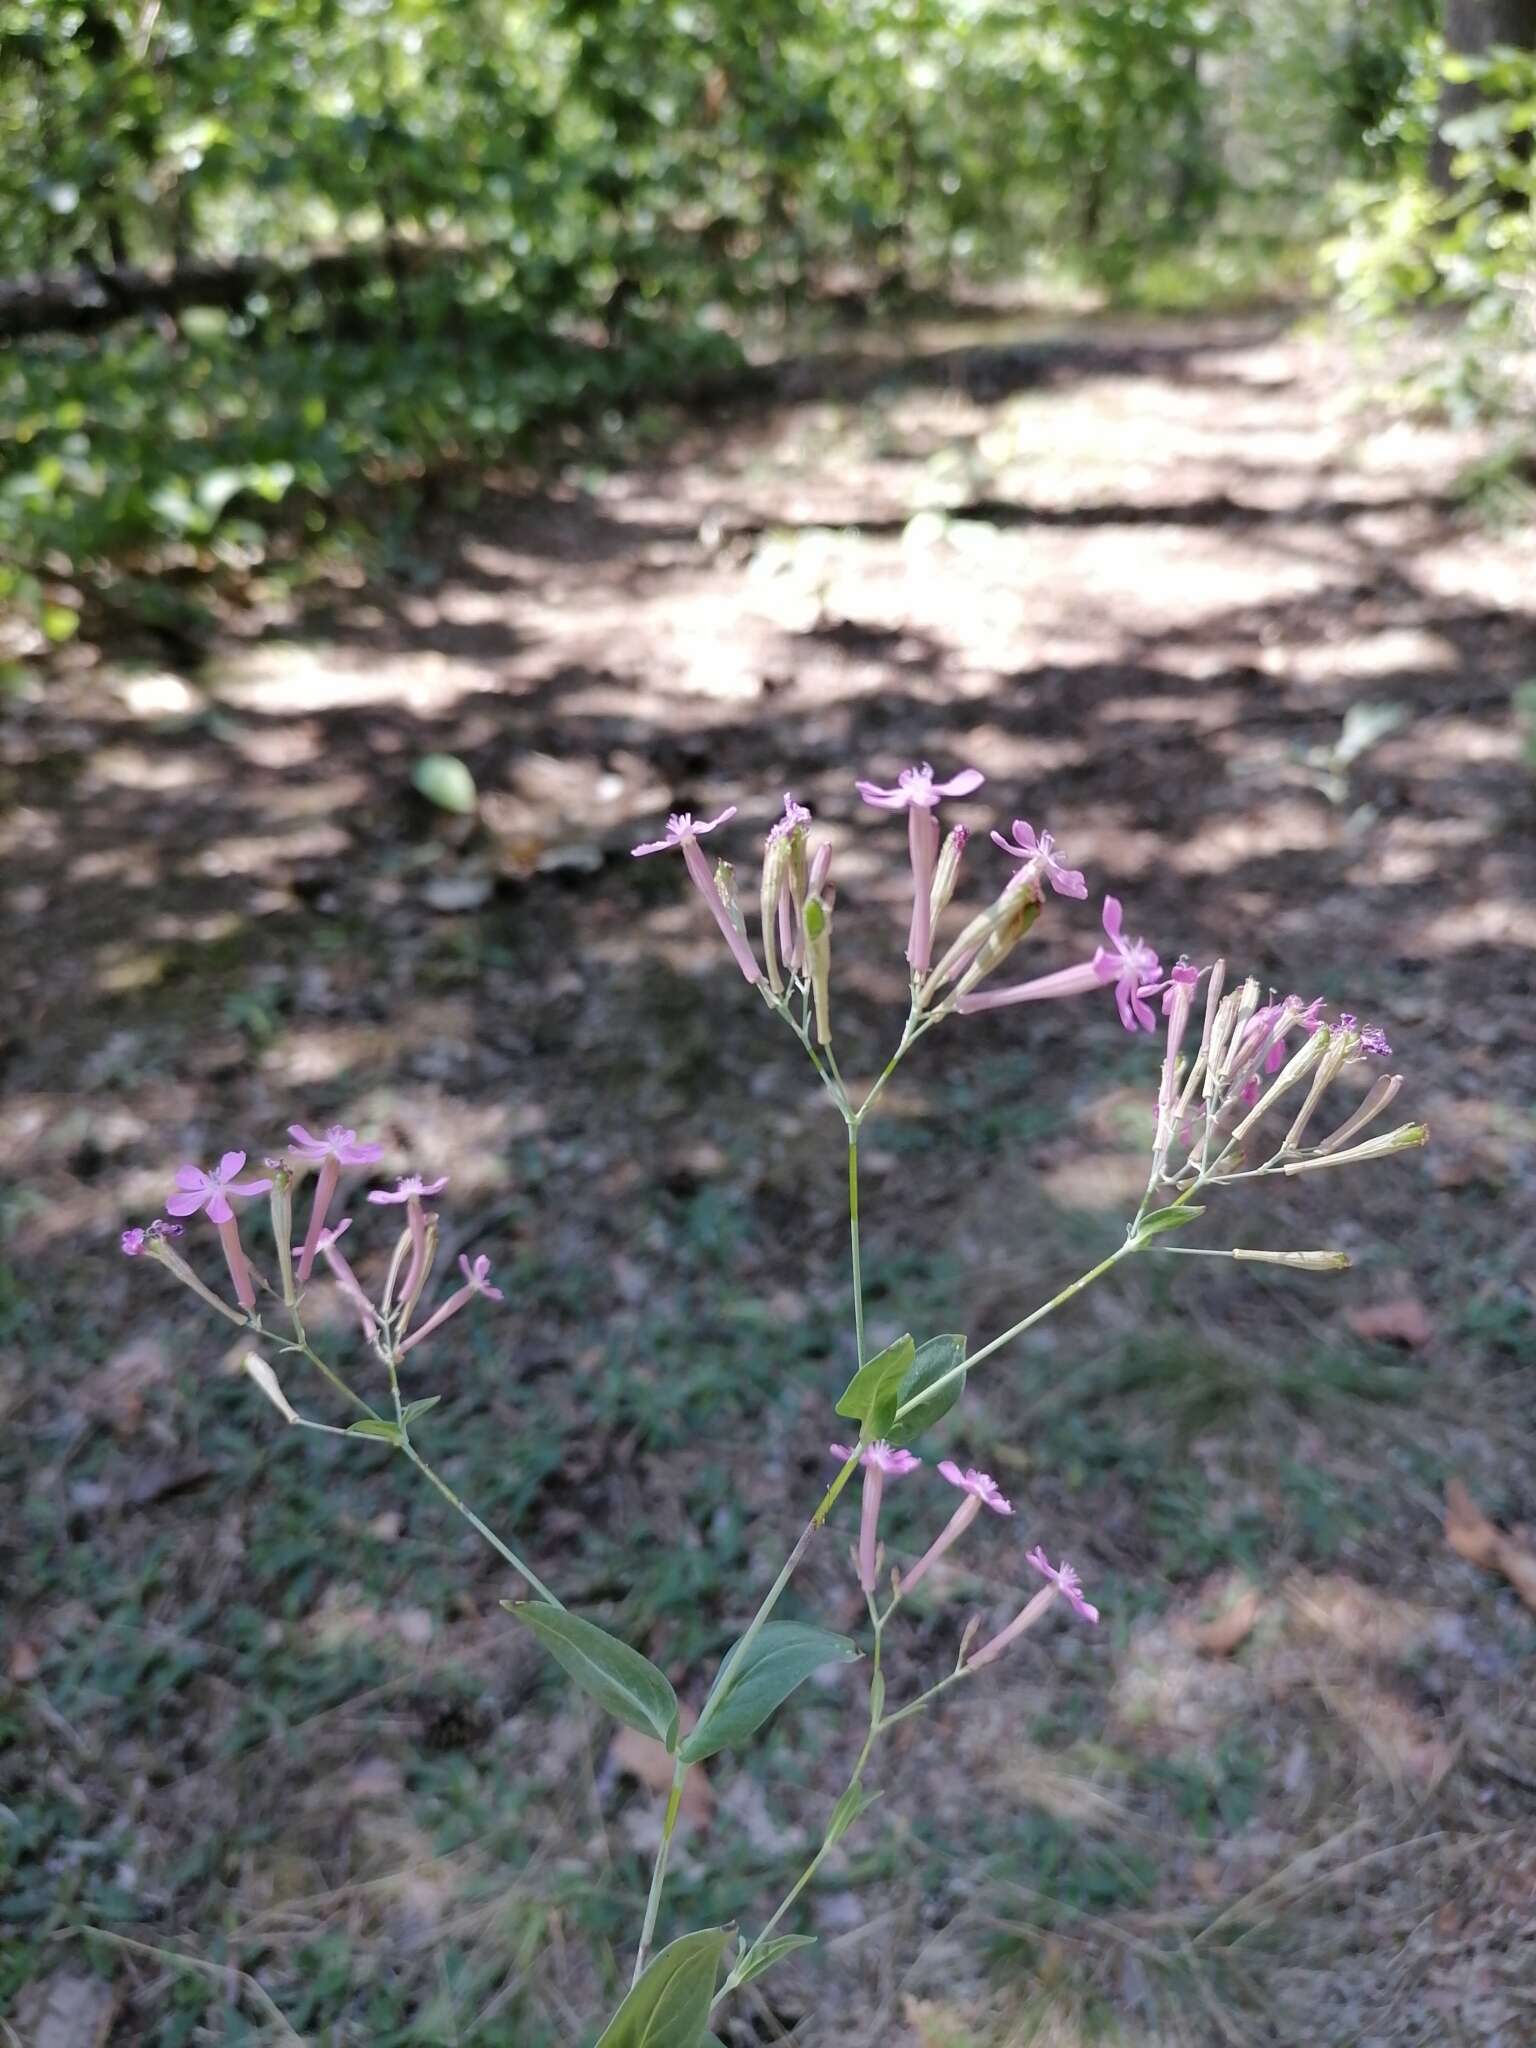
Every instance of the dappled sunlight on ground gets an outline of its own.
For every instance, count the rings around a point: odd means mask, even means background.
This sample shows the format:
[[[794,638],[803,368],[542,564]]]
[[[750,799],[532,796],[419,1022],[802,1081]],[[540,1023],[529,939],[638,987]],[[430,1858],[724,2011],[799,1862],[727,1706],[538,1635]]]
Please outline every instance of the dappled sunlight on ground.
[[[411,1364],[455,1479],[570,1593],[661,1662],[691,1705],[815,1489],[848,1359],[842,1136],[670,861],[629,859],[671,809],[742,809],[717,843],[755,896],[754,846],[793,788],[835,841],[838,1056],[852,1078],[880,1071],[904,995],[905,836],[851,792],[921,756],[989,776],[956,819],[1049,824],[1090,877],[1089,904],[1053,903],[1028,943],[1030,972],[1086,958],[1106,888],[1164,956],[1212,957],[1381,1021],[1436,1145],[1342,1183],[1232,1191],[1202,1242],[1347,1248],[1361,1270],[1338,1278],[1151,1258],[976,1374],[939,1450],[994,1469],[1020,1512],[946,1561],[893,1653],[891,1683],[910,1692],[950,1665],[966,1614],[1006,1619],[1021,1591],[1020,1539],[1070,1554],[1106,1615],[1097,1632],[1056,1625],[890,1744],[881,1803],[838,1850],[795,1923],[821,1938],[752,1990],[724,2040],[897,2048],[1514,2043],[1528,2016],[1536,1732],[1520,1681],[1536,1640],[1514,1592],[1445,1548],[1438,1518],[1450,1469],[1507,1525],[1536,1521],[1529,1380],[1536,791],[1511,696],[1536,670],[1532,540],[1469,531],[1447,509],[1471,437],[1362,410],[1337,345],[1266,321],[1058,326],[972,347],[960,333],[782,370],[777,389],[677,424],[669,446],[425,519],[403,573],[270,599],[185,675],[162,647],[61,675],[0,711],[5,997],[0,1388],[27,1519],[0,1547],[32,1676],[12,1688],[41,1800],[32,1856],[92,1911],[255,1968],[280,2001],[318,1983],[352,2030],[386,1978],[436,2039],[575,2039],[619,1968],[655,1804],[498,1608],[509,1576],[369,1446],[279,1437],[245,1397],[222,1340],[113,1252],[122,1224],[152,1215],[181,1159],[273,1150],[291,1120],[366,1126],[395,1171],[447,1172],[451,1253],[487,1251],[509,1296]],[[871,1333],[997,1330],[1105,1253],[1141,1192],[1157,1056],[1100,995],[961,1019],[924,1042],[888,1092],[863,1163]],[[676,1912],[756,1921],[841,1784],[840,1693],[812,1686],[749,1768],[712,1762],[708,1835],[680,1849]],[[858,1625],[841,1530],[806,1562],[800,1611]],[[410,778],[431,752],[462,757],[481,795],[474,818],[432,810]],[[1428,1338],[1360,1337],[1348,1312],[1412,1295]],[[1345,717],[1356,704],[1397,706],[1397,722],[1350,757]],[[893,1504],[893,1558],[927,1540],[918,1488]],[[1004,860],[977,832],[961,903],[995,889]],[[394,1239],[348,1187],[370,1271]],[[319,1293],[314,1328],[354,1343],[341,1300]],[[195,1218],[185,1248],[211,1273],[216,1247]]]

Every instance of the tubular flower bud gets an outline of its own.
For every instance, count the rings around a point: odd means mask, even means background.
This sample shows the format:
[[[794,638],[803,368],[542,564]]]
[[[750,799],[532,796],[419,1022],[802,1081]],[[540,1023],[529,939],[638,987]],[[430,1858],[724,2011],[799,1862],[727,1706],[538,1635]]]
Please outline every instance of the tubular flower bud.
[[[803,906],[801,920],[805,965],[811,981],[815,1012],[817,1041],[823,1046],[830,1044],[832,1037],[830,1010],[831,907],[826,898],[820,895],[808,895]]]
[[[1407,1124],[1380,1137],[1349,1149],[1287,1162],[1282,1171],[1289,1176],[1317,1170],[1384,1158],[1403,1150],[1421,1147],[1428,1142],[1429,1128],[1423,1124]]]
[[[254,1352],[248,1352],[242,1360],[242,1369],[289,1424],[297,1424],[300,1418],[287,1399],[270,1364]]]
[[[1352,1262],[1343,1251],[1327,1250],[1279,1252],[1235,1247],[1230,1255],[1236,1261],[1272,1263],[1298,1270],[1313,1271],[1331,1271],[1348,1269]]]
[[[930,894],[930,923],[934,927],[954,895],[963,854],[969,835],[965,826],[956,826],[947,834],[940,851]]]

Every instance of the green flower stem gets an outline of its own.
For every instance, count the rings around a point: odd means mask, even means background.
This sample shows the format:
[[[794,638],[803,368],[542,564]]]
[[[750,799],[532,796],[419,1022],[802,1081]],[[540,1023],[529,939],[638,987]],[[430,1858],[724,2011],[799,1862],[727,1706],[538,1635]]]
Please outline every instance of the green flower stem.
[[[848,1120],[848,1194],[852,1281],[856,1345],[856,1363],[861,1368],[865,1361],[864,1297],[861,1269],[858,1162],[858,1119]]]
[[[682,1792],[689,1766],[680,1758],[675,1760],[673,1777],[664,1817],[662,1833],[655,1860],[631,1983],[638,1983],[646,1964],[654,1935],[668,1864],[671,1841],[678,1820]]]
[[[403,1438],[399,1447],[406,1457],[444,1498],[506,1562],[525,1578],[541,1599],[563,1611],[564,1604],[523,1559],[488,1527],[462,1500],[439,1474],[422,1458],[408,1438]]]
[[[947,1384],[969,1371],[1069,1301],[1129,1255],[1141,1248],[1139,1239],[1130,1235],[1112,1253],[1019,1321],[940,1377],[898,1409],[896,1419],[900,1420],[914,1408],[933,1399]]]

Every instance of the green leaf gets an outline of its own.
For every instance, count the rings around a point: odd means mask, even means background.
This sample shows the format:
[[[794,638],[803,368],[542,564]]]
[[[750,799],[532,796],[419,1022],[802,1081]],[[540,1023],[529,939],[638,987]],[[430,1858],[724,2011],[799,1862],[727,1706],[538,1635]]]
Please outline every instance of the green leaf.
[[[836,1404],[835,1411],[839,1416],[857,1420],[865,1425],[864,1435],[873,1438],[882,1436],[895,1408],[895,1390],[915,1357],[914,1339],[908,1333],[861,1366]]]
[[[407,1426],[432,1409],[440,1402],[442,1396],[432,1396],[416,1400],[406,1405],[403,1411],[403,1420]]]
[[[743,1985],[764,1974],[786,1955],[798,1949],[815,1944],[817,1937],[804,1935],[775,1936],[752,1951],[750,1960],[736,1977],[737,1986]]]
[[[964,1390],[966,1373],[954,1370],[964,1359],[968,1340],[964,1335],[952,1333],[934,1337],[918,1348],[914,1360],[898,1385],[891,1423],[884,1429],[885,1440],[896,1448],[911,1444],[955,1405]],[[909,1401],[917,1403],[900,1421],[894,1418]]]
[[[863,1814],[884,1795],[881,1791],[866,1792],[856,1782],[844,1792],[833,1811],[827,1827],[826,1838],[829,1844],[837,1843]]]
[[[854,1662],[862,1654],[851,1640],[805,1623],[768,1622],[749,1643],[743,1655],[740,1642],[727,1654],[695,1728],[680,1747],[679,1756],[690,1765],[750,1737],[813,1671],[830,1662]]]
[[[1136,1234],[1136,1243],[1179,1227],[1204,1215],[1204,1208],[1174,1205],[1154,1211],[1143,1217]]]
[[[624,1723],[661,1741],[670,1752],[675,1745],[679,1720],[678,1701],[666,1676],[643,1655],[593,1623],[545,1602],[500,1603],[535,1631],[545,1647],[584,1692]]]
[[[347,1433],[390,1443],[398,1447],[401,1441],[400,1432],[395,1424],[372,1418],[362,1418],[349,1425]]]
[[[703,2048],[704,2032],[728,1929],[721,1927],[686,1935],[668,1945],[654,1957],[599,2037],[596,2048]]]
[[[442,754],[429,754],[418,760],[413,770],[412,781],[418,792],[437,807],[458,815],[471,815],[478,805],[476,786],[471,772],[459,757]]]

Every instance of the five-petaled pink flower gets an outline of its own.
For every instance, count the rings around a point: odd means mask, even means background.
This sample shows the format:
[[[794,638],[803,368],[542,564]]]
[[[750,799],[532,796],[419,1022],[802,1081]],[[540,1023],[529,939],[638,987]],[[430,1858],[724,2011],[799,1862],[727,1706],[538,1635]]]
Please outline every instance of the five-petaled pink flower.
[[[885,788],[869,780],[859,780],[855,786],[863,800],[874,807],[908,813],[909,851],[913,880],[913,901],[906,958],[914,974],[926,974],[931,963],[932,893],[940,840],[938,824],[933,812],[942,799],[968,795],[981,786],[984,778],[979,770],[964,768],[945,782],[935,782],[932,765],[925,763],[902,770],[895,788]]]
[[[1081,1583],[1075,1570],[1064,1558],[1059,1568],[1052,1567],[1042,1547],[1027,1553],[1027,1562],[1048,1581],[1084,1620],[1097,1625],[1100,1618],[1099,1610],[1083,1597]]]
[[[255,1304],[254,1280],[240,1243],[237,1221],[229,1197],[249,1198],[267,1192],[272,1184],[269,1176],[241,1182],[237,1177],[245,1166],[246,1154],[240,1150],[224,1153],[212,1172],[187,1164],[176,1171],[176,1189],[166,1200],[166,1208],[173,1217],[189,1216],[202,1211],[217,1228],[239,1304],[249,1312]]]
[[[358,1141],[356,1130],[338,1125],[329,1126],[318,1138],[297,1122],[288,1127],[295,1155],[318,1167],[309,1222],[303,1243],[298,1249],[297,1281],[301,1286],[308,1281],[342,1168],[373,1164],[383,1156],[382,1144]]]
[[[504,1299],[503,1292],[490,1283],[490,1264],[487,1255],[480,1254],[471,1263],[467,1256],[460,1256],[459,1264],[465,1283],[446,1299],[420,1328],[413,1332],[400,1343],[399,1350],[402,1354],[436,1330],[477,1295],[496,1303]]]
[[[914,1588],[926,1575],[931,1568],[966,1531],[976,1519],[984,1506],[1001,1515],[1012,1515],[1013,1509],[990,1475],[973,1468],[962,1471],[952,1460],[942,1460],[937,1469],[945,1480],[962,1491],[965,1497],[927,1551],[900,1583],[903,1596]]]
[[[963,1015],[1023,1002],[1076,996],[1113,982],[1121,1020],[1127,1030],[1156,1029],[1156,1019],[1147,1000],[1148,985],[1156,982],[1161,971],[1157,954],[1142,939],[1125,939],[1122,929],[1122,906],[1117,898],[1105,896],[1102,917],[1103,927],[1111,945],[1097,947],[1090,960],[1016,984],[974,991],[961,997],[955,1006]]]
[[[878,1565],[878,1523],[885,1479],[909,1474],[923,1462],[909,1451],[893,1447],[880,1439],[864,1447],[860,1456],[863,1478],[860,1530],[857,1558],[860,1583],[865,1593],[872,1593],[876,1585]],[[856,1454],[854,1448],[834,1444],[829,1447],[833,1455],[845,1462]]]
[[[1121,1022],[1127,1030],[1156,1031],[1156,1019],[1143,993],[1145,986],[1157,980],[1161,969],[1158,955],[1142,938],[1127,939],[1122,931],[1123,909],[1117,897],[1105,896],[1101,922],[1111,945],[1097,949],[1093,963],[1105,982],[1113,981]]]
[[[221,1225],[233,1220],[234,1213],[228,1198],[231,1194],[246,1199],[267,1192],[271,1186],[270,1177],[263,1177],[243,1182],[236,1178],[244,1167],[247,1155],[241,1150],[223,1154],[216,1169],[207,1171],[192,1165],[183,1165],[175,1175],[176,1187],[164,1205],[172,1216],[185,1217],[204,1211],[212,1224]]]
[[[992,841],[1008,855],[1029,865],[1035,878],[1044,875],[1058,894],[1079,900],[1087,899],[1087,885],[1082,872],[1070,869],[1056,849],[1055,837],[1047,830],[1037,835],[1028,821],[1014,820],[1012,840],[994,829],[991,834]]]
[[[720,894],[706,858],[698,844],[698,838],[736,817],[736,806],[731,805],[712,820],[696,822],[690,813],[673,814],[668,818],[666,836],[658,841],[642,843],[631,850],[635,858],[675,849],[681,851],[691,879],[708,906],[748,983],[755,984],[763,977],[744,934],[738,931]]]
[[[382,1205],[403,1203],[437,1195],[447,1184],[447,1176],[443,1176],[432,1182],[425,1182],[418,1174],[400,1178],[393,1190],[378,1189],[369,1191],[367,1198],[371,1204]]]

